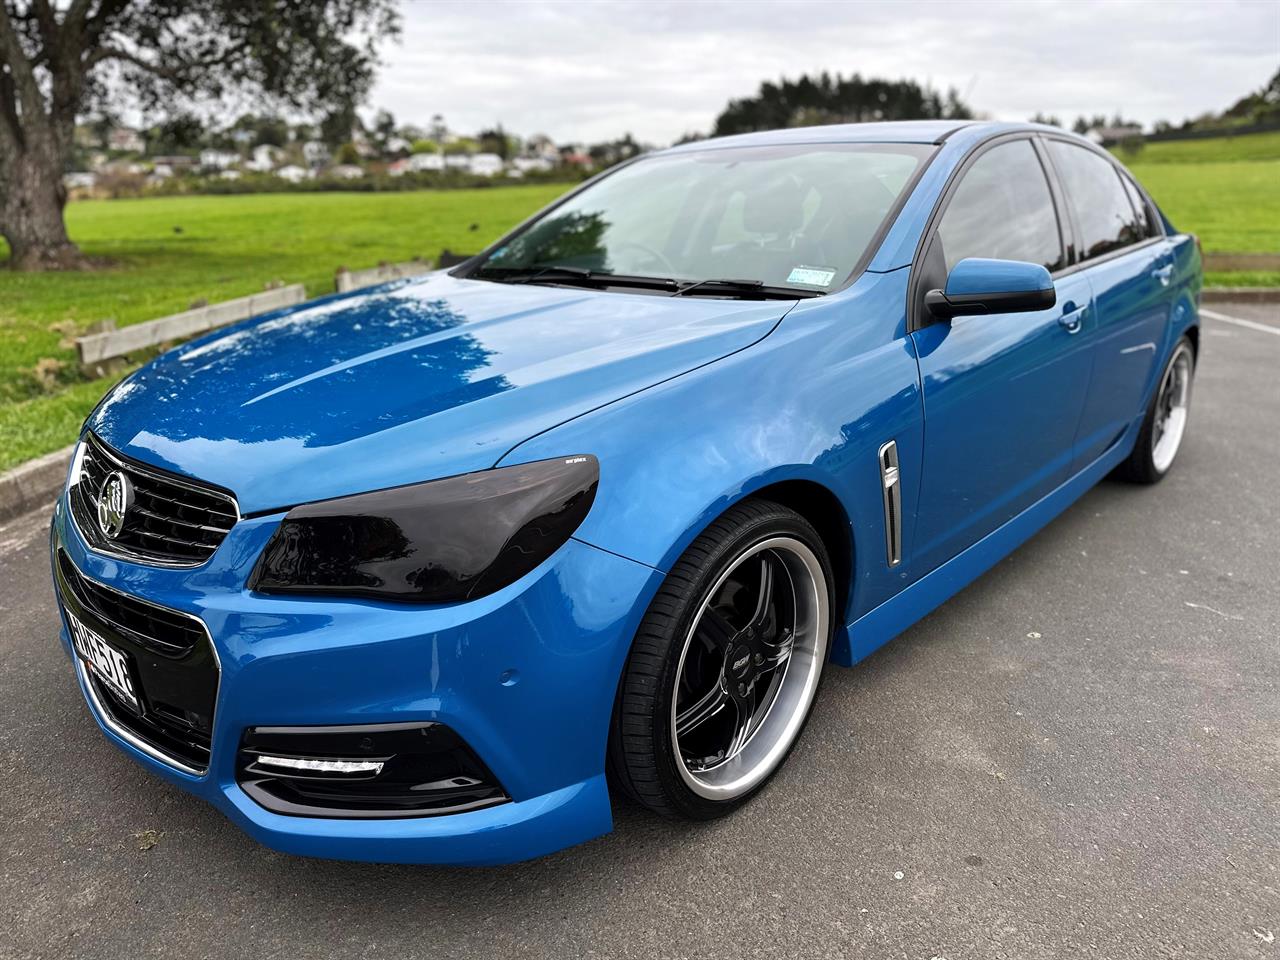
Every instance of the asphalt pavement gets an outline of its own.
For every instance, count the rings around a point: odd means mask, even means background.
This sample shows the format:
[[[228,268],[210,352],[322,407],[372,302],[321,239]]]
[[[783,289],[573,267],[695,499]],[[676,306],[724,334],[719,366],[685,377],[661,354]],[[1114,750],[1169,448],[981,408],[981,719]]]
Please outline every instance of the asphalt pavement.
[[[1205,324],[1189,434],[1171,476],[1152,489],[1106,481],[994,570],[855,669],[830,669],[809,730],[782,773],[756,801],[726,821],[694,826],[662,822],[631,806],[619,805],[612,835],[539,861],[500,869],[452,870],[315,861],[278,854],[254,844],[213,809],[148,774],[106,743],[90,719],[59,645],[46,556],[47,515],[30,514],[0,529],[0,957],[223,957],[302,958],[847,957],[975,960],[1092,957],[1280,958],[1280,334],[1280,306],[1217,304]]]

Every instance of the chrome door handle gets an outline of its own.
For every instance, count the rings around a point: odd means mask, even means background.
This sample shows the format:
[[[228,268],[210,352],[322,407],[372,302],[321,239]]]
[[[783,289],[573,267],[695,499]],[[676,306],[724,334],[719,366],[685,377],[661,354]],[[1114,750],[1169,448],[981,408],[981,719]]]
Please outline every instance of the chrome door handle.
[[[1153,270],[1151,275],[1160,282],[1162,286],[1167,286],[1171,281],[1173,273],[1174,267],[1171,263]]]
[[[1085,308],[1078,308],[1073,301],[1069,301],[1064,305],[1062,314],[1058,317],[1058,321],[1068,334],[1075,334],[1080,331]]]

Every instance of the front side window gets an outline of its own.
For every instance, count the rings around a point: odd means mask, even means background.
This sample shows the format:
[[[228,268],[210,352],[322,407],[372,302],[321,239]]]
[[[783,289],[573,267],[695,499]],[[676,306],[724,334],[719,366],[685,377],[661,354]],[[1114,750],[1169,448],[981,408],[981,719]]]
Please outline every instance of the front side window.
[[[965,173],[942,217],[933,244],[941,246],[940,254],[947,273],[962,259],[973,257],[1024,261],[1043,265],[1052,272],[1066,265],[1052,195],[1042,166],[1034,148],[1029,140],[1017,140],[993,147],[982,154]]]
[[[1137,242],[1145,236],[1147,227],[1140,219],[1128,197],[1120,173],[1110,161],[1086,148],[1057,140],[1049,140],[1049,151],[1067,192],[1067,199],[1080,234],[1082,260],[1097,257]]]
[[[644,158],[598,181],[502,243],[468,275],[483,279],[557,282],[552,269],[590,271],[593,276],[626,275],[686,283],[731,278],[814,293],[839,287],[855,268],[907,185],[934,148],[930,145],[822,143],[709,149]]]

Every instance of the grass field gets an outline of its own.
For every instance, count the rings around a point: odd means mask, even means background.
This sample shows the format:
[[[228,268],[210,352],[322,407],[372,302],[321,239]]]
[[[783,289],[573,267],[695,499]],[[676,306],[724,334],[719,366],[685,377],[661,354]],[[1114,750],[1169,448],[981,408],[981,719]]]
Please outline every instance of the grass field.
[[[85,416],[112,381],[83,382],[77,377],[69,338],[93,323],[111,317],[120,326],[187,309],[197,298],[213,302],[262,290],[266,281],[304,282],[311,296],[332,292],[334,271],[341,265],[354,269],[418,256],[433,258],[443,249],[473,253],[568,188],[563,184],[488,189],[400,193],[333,193],[257,195],[79,202],[68,206],[69,232],[88,255],[112,260],[110,268],[75,274],[20,274],[0,270],[0,471],[71,442]],[[0,241],[0,260],[8,255]]]
[[[68,443],[110,380],[82,381],[75,371],[70,339],[92,323],[110,318],[121,326],[185,309],[198,299],[213,302],[260,290],[270,279],[305,283],[311,296],[330,292],[336,267],[358,268],[417,256],[434,257],[443,248],[472,253],[568,188],[562,184],[431,192],[274,194],[83,202],[68,207],[70,233],[88,254],[111,261],[110,267],[86,273],[30,275],[0,271],[0,470]],[[1198,234],[1207,252],[1280,252],[1280,133],[1150,144],[1125,160],[1178,227]],[[1280,285],[1280,272],[1209,274],[1210,285]],[[0,260],[8,254],[0,241]]]
[[[1206,252],[1280,254],[1280,132],[1231,137],[1148,143],[1135,154],[1120,157],[1149,191],[1176,227],[1198,234]],[[1209,273],[1206,283],[1219,286],[1280,286],[1280,271],[1264,272]]]

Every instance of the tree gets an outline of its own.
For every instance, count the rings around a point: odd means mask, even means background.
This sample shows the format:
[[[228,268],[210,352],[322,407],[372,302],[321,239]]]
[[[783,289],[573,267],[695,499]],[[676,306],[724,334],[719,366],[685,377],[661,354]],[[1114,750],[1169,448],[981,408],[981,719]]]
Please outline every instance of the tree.
[[[61,180],[72,155],[76,116],[100,110],[126,90],[142,109],[173,109],[185,102],[207,101],[238,93],[270,100],[294,112],[318,113],[337,103],[355,103],[366,95],[372,81],[378,42],[398,33],[399,20],[393,0],[317,0],[305,3],[249,3],[231,0],[0,0],[0,233],[8,242],[15,269],[74,268],[84,260],[68,236],[62,214],[67,196]]]
[[[714,131],[716,136],[776,128],[822,124],[911,119],[969,119],[974,115],[953,88],[943,93],[909,80],[893,81],[862,77],[856,73],[849,77],[824,72],[814,77],[803,75],[795,80],[782,80],[778,83],[763,82],[756,96],[731,101],[716,120]]]

